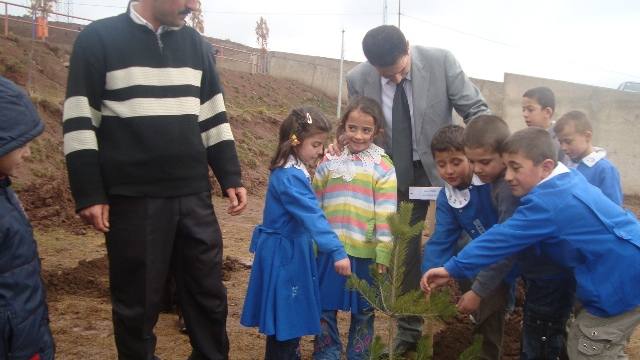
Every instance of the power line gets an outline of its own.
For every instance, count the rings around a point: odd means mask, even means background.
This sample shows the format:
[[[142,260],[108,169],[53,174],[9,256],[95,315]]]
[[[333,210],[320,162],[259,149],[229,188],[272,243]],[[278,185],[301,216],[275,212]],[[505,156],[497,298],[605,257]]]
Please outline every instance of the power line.
[[[420,22],[426,23],[430,25],[438,27],[454,32],[479,39],[496,44],[512,48],[517,48],[517,46],[500,41],[492,39],[475,34],[471,33],[455,28],[437,23],[421,18],[409,15],[402,13],[401,15],[407,18]]]
[[[401,16],[420,22],[445,29],[450,31],[481,40],[495,44],[515,50],[522,51],[522,47],[516,45],[493,39],[448,26],[437,23],[421,18],[402,13]],[[606,68],[606,67],[599,64],[587,63],[575,60],[573,61],[581,65],[602,71],[627,77],[640,78],[640,75],[636,75]],[[571,60],[570,58],[565,60]]]
[[[214,10],[203,10],[203,13],[231,15],[241,15],[239,16],[247,15],[256,16],[281,15],[304,16],[380,16],[382,12],[376,11],[378,12],[260,12],[236,11]],[[84,3],[74,3],[74,5],[80,6],[113,8],[126,9],[126,6]]]

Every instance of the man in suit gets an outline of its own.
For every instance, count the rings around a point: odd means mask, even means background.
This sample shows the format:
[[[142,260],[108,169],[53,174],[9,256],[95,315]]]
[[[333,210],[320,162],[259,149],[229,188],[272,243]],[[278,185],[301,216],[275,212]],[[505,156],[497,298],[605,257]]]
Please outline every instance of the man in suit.
[[[385,142],[383,146],[393,159],[398,179],[398,201],[409,201],[413,202],[412,224],[425,219],[429,201],[409,198],[409,186],[440,186],[441,182],[430,149],[431,137],[442,126],[451,124],[453,108],[467,122],[477,115],[489,113],[488,106],[477,88],[469,80],[452,54],[447,50],[417,46],[411,47],[401,31],[396,26],[384,25],[370,30],[363,39],[363,51],[368,61],[357,66],[347,74],[349,97],[366,96],[377,100],[383,109],[385,120]],[[399,320],[395,349],[401,353],[415,349],[416,344],[421,335],[422,319],[417,317],[409,317]],[[413,240],[407,256],[404,290],[419,289],[421,257],[420,235]]]

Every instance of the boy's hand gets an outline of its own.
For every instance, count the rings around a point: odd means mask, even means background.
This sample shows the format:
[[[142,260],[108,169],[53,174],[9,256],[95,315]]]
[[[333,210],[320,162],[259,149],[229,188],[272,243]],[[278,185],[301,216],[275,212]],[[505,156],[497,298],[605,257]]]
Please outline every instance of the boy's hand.
[[[85,223],[93,226],[97,230],[104,233],[108,232],[110,227],[109,220],[109,204],[97,204],[88,207],[81,210],[78,214]]]
[[[465,314],[469,314],[473,313],[477,311],[480,305],[482,298],[472,290],[470,290],[463,294],[456,306],[459,312]]]
[[[449,274],[443,266],[438,268],[433,268],[426,272],[423,276],[420,283],[421,288],[424,292],[428,294],[433,290],[441,286],[446,284],[450,278]]]
[[[387,272],[388,268],[388,267],[382,264],[377,263],[376,265],[377,271],[379,274],[383,274]]]
[[[339,274],[343,276],[350,276],[351,274],[351,266],[349,258],[348,257],[341,260],[335,262],[334,265],[335,271]]]
[[[240,187],[236,188],[230,188],[226,190],[228,196],[229,202],[228,213],[233,216],[238,215],[243,212],[247,204],[247,193],[245,187]]]

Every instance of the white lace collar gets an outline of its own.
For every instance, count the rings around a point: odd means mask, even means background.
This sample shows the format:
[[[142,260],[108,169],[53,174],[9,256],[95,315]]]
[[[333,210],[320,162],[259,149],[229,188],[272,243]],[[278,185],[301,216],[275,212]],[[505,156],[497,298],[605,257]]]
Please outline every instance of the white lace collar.
[[[467,188],[461,190],[454,187],[446,183],[444,187],[446,196],[449,204],[451,206],[454,208],[461,208],[467,205],[470,200],[470,189],[474,186],[484,185],[484,183],[474,174],[472,178],[471,185]]]
[[[570,172],[569,168],[561,162],[557,162],[557,165],[552,172],[552,173],[538,183],[538,185],[539,185],[549,180],[558,175]]]
[[[311,178],[309,173],[304,163],[302,162],[292,155],[289,155],[289,156],[286,162],[283,167],[286,168],[294,167],[299,169],[302,170],[306,177],[309,179]]]
[[[364,167],[365,169],[372,170],[376,164],[380,164],[382,157],[385,153],[383,149],[372,143],[367,149],[357,153],[351,153],[347,145],[345,146],[341,154],[335,156],[327,154],[328,163],[327,166],[330,172],[330,176],[333,178],[338,178],[342,177],[346,182],[350,182],[356,174],[358,167]],[[354,165],[354,160],[360,160],[362,164],[361,166]]]
[[[593,147],[593,152],[583,158],[581,161],[583,163],[589,167],[593,167],[596,163],[606,157],[607,153],[605,149],[598,147]]]

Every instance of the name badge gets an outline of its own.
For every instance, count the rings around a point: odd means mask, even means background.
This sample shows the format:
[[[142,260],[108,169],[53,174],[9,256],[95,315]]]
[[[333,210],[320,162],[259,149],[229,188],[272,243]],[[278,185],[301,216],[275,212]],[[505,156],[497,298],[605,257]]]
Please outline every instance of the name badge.
[[[409,187],[409,199],[414,200],[430,200],[435,201],[442,187]]]

